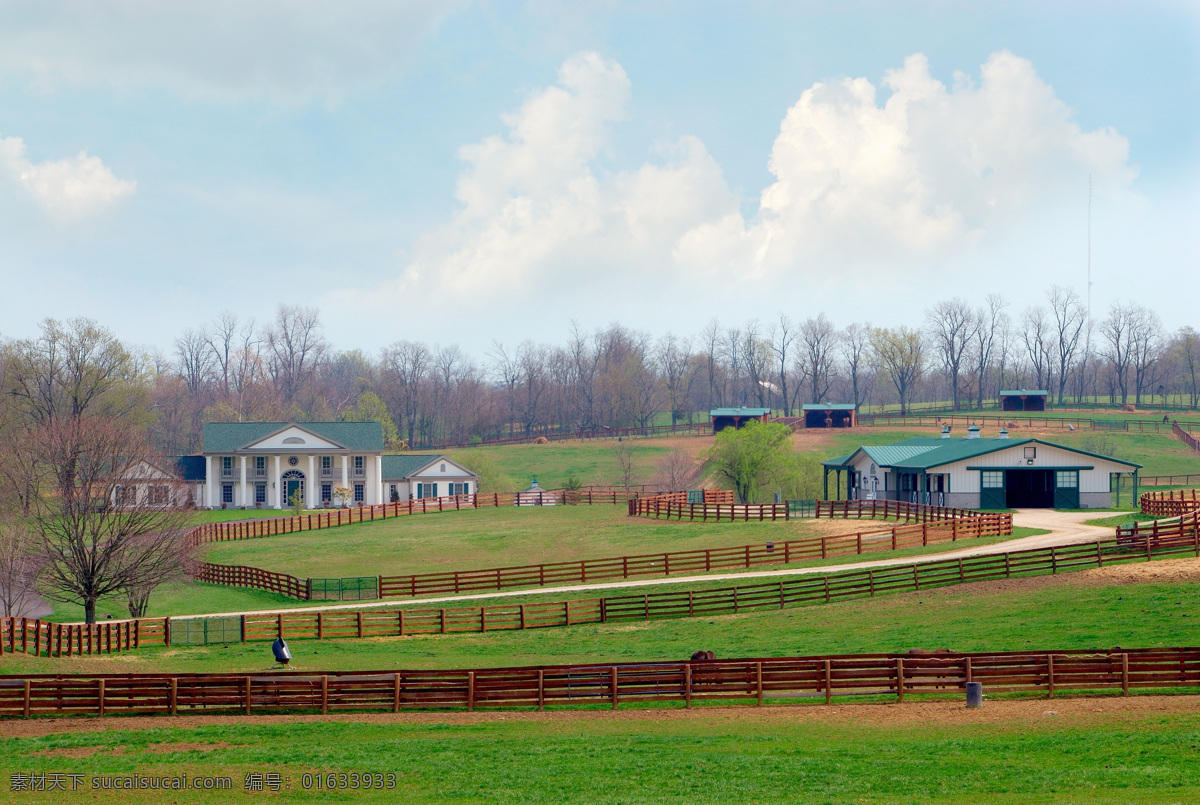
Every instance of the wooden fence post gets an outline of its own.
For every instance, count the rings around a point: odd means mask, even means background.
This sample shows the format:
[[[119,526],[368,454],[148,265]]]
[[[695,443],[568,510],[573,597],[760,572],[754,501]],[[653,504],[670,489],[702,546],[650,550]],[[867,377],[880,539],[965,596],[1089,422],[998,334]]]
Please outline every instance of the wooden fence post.
[[[1121,657],[1122,673],[1122,691],[1124,696],[1129,696],[1129,658],[1127,653],[1122,653]]]
[[[468,712],[472,712],[475,708],[476,688],[476,675],[474,671],[469,671],[468,676],[467,705]]]
[[[23,716],[27,718],[31,716],[31,680],[25,678],[23,685]]]
[[[755,663],[756,679],[756,697],[758,706],[762,706],[764,695],[762,668],[762,661]]]
[[[618,708],[618,671],[617,666],[611,666],[611,689],[612,709],[615,710]]]
[[[1053,698],[1055,692],[1054,669],[1054,659],[1053,654],[1047,654],[1047,667],[1048,689],[1048,698]]]
[[[897,682],[897,693],[899,702],[903,702],[904,690],[904,663],[903,658],[899,657],[896,660]]]
[[[831,687],[831,662],[828,658],[823,661],[825,702],[827,705],[831,703],[831,698],[832,694]]]
[[[251,680],[249,676],[246,676],[244,682],[245,713],[245,715],[251,715]]]
[[[102,718],[105,714],[105,680],[101,677],[97,681],[98,715]]]
[[[692,671],[691,664],[689,663],[684,665],[684,689],[685,709],[691,709],[692,680]]]
[[[544,683],[544,669],[538,669],[538,686],[537,690],[538,698],[538,711],[543,711],[544,709],[545,688]]]

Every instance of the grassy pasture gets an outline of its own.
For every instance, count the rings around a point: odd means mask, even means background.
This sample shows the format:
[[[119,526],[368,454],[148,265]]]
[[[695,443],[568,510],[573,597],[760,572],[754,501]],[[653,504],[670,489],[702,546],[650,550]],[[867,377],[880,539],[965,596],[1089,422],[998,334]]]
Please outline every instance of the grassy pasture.
[[[635,713],[517,717],[440,715],[381,720],[282,721],[164,724],[150,728],[129,728],[114,719],[105,731],[74,733],[67,730],[0,740],[2,773],[71,771],[86,775],[129,774],[230,776],[236,792],[124,792],[123,803],[225,802],[254,796],[242,790],[247,772],[279,772],[287,778],[287,792],[257,794],[269,801],[596,803],[788,802],[933,803],[1162,803],[1200,800],[1200,764],[1195,762],[1200,715],[1177,708],[1163,713],[1147,707],[1094,713],[1065,703],[993,703],[970,718],[947,705],[841,706],[834,708],[701,708],[688,713]],[[395,773],[395,790],[338,792],[304,790],[304,772]],[[55,802],[96,801],[94,792],[58,793]]]
[[[710,524],[630,518],[622,507],[606,506],[483,509],[397,518],[385,521],[250,540],[210,544],[202,557],[210,561],[256,566],[306,577],[335,577],[474,569],[515,564],[601,558],[608,556],[708,548],[809,537],[822,533],[849,533],[890,527],[889,521],[821,521],[820,528],[805,520]],[[149,616],[295,608],[314,604],[268,592],[183,581],[162,586],[151,598]],[[952,546],[943,544],[863,555],[865,559],[897,558],[951,550]],[[57,603],[51,621],[81,621],[82,607]],[[117,598],[101,600],[98,612],[124,618],[124,601]],[[852,556],[775,566],[771,569],[839,564],[856,560]],[[1041,532],[1017,528],[1012,537],[993,537],[971,540],[969,545],[983,545]]]
[[[1088,573],[971,584],[800,608],[673,620],[617,623],[482,634],[291,642],[295,665],[302,670],[477,667],[537,664],[630,662],[685,658],[698,649],[714,650],[718,657],[766,656],[905,651],[914,647],[946,647],[960,651],[1195,645],[1200,638],[1200,586],[1190,582],[1115,584]],[[7,654],[0,658],[0,672],[13,673],[23,670],[49,673],[190,671],[203,672],[260,670],[272,664],[268,643],[147,648],[122,655],[65,658],[38,658]]]

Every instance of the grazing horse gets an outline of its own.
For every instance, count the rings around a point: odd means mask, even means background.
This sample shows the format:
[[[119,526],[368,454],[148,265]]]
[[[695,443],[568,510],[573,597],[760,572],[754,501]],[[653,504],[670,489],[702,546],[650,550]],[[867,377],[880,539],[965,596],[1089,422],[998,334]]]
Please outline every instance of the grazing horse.
[[[716,659],[715,651],[709,651],[701,650],[696,652],[690,657],[691,661],[715,661]]]

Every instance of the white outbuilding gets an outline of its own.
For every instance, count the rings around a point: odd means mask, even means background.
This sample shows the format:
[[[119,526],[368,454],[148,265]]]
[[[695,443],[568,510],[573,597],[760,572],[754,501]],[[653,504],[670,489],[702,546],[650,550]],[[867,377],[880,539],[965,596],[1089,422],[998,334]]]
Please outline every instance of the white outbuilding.
[[[1131,475],[1136,500],[1139,464],[1037,439],[1010,439],[1004,430],[997,438],[980,438],[978,427],[971,426],[966,439],[951,439],[947,428],[941,438],[920,437],[889,445],[860,447],[851,454],[824,462],[825,496],[829,498],[829,474],[835,474],[835,495],[844,489],[849,499],[894,500],[972,509],[1030,508],[1111,508],[1113,492],[1119,489],[1120,476]],[[846,474],[845,487],[840,479]]]

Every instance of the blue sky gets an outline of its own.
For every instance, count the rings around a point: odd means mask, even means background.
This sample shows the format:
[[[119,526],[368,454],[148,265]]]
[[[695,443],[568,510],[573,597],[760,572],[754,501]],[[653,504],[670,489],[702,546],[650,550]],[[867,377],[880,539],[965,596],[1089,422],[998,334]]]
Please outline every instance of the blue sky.
[[[1193,324],[1200,251],[1200,11],[1187,3],[358,3],[258,2],[88,4],[0,0],[0,275],[5,280],[0,336],[28,336],[43,317],[93,316],[133,342],[167,348],[182,328],[208,322],[224,309],[265,320],[280,302],[318,306],[333,344],[372,351],[399,338],[458,344],[480,356],[492,341],[561,340],[572,319],[589,328],[617,320],[654,332],[696,333],[714,316],[728,323],[828,313],[836,322],[918,323],[921,309],[938,298],[1003,293],[1018,311],[1055,283],[1086,289],[1088,174],[1093,180],[1093,306],[1098,315],[1117,297],[1153,305],[1168,326]]]

